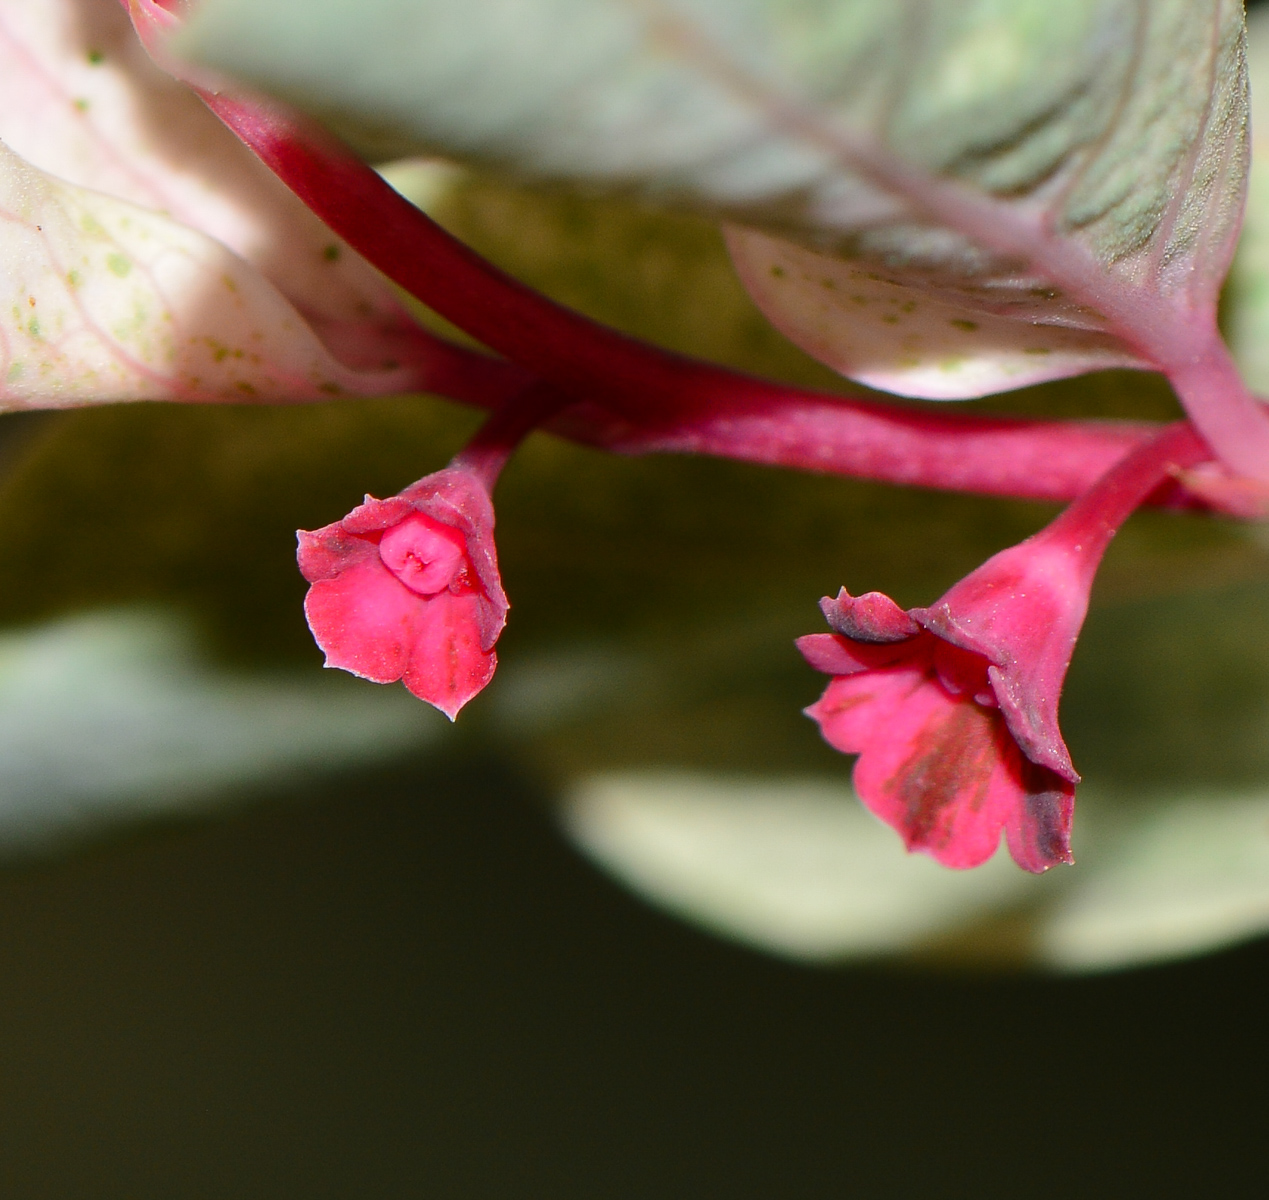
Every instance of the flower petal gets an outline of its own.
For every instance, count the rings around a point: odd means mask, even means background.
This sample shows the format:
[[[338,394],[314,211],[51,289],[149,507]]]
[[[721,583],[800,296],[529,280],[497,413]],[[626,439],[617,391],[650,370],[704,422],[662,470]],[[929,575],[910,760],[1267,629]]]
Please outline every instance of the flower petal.
[[[509,604],[501,583],[493,534],[495,521],[493,505],[487,488],[468,470],[450,467],[427,476],[400,494],[421,513],[463,533],[468,563],[475,577],[468,582],[479,587],[484,601],[480,610],[481,644],[486,652],[492,648],[506,622]]]
[[[1056,865],[1074,863],[1070,842],[1074,810],[1074,784],[1051,770],[1033,763],[1019,752],[1013,768],[1021,782],[1023,791],[1021,802],[1015,806],[1005,827],[1010,853],[1019,866],[1034,873],[1040,873]]]
[[[805,710],[819,725],[823,736],[835,749],[847,754],[864,752],[877,738],[887,736],[898,711],[915,692],[928,684],[927,676],[919,669],[903,667],[889,670],[872,671],[833,679],[819,701]]]
[[[919,643],[914,639],[903,643],[875,644],[858,642],[837,634],[809,634],[796,639],[796,645],[811,666],[824,673],[836,676],[846,676],[887,667],[906,661],[923,661],[930,651],[932,639],[922,638]]]
[[[882,644],[901,642],[916,636],[920,631],[920,626],[887,595],[877,592],[870,592],[854,598],[843,587],[836,598],[826,597],[821,600],[820,607],[829,625],[836,632],[857,641]]]
[[[413,694],[433,705],[453,720],[461,708],[491,680],[496,666],[496,653],[482,648],[483,603],[478,593],[455,595],[451,592],[444,592],[416,604],[413,616],[409,664],[402,681]]]
[[[494,512],[485,484],[466,467],[450,467],[425,477],[387,501],[369,497],[343,519],[314,532],[299,531],[299,570],[312,585],[304,607],[314,636],[327,655],[327,665],[341,667],[375,682],[404,681],[406,688],[453,719],[464,704],[490,682],[497,662],[493,649],[510,609],[501,585],[493,539]]]
[[[326,654],[326,665],[343,669],[373,682],[388,683],[401,679],[411,665],[417,638],[415,611],[421,600],[388,571],[376,553],[346,566],[337,576],[312,583],[305,601],[305,615],[317,643]]]
[[[297,560],[302,576],[311,583],[335,577],[355,562],[377,557],[377,550],[373,542],[363,537],[351,536],[340,523],[334,523],[316,531],[297,530],[298,547]]]
[[[1021,543],[1000,552],[955,585],[930,608],[910,610],[915,620],[942,640],[989,661],[988,681],[1017,743],[1032,761],[1049,768],[1075,784],[1079,781],[1058,725],[1058,705],[1066,672],[1087,609],[1092,570],[1077,547],[1068,546],[1064,534],[1051,534],[1056,524]]]
[[[380,557],[391,572],[412,591],[422,596],[432,596],[447,588],[465,564],[464,538],[460,532],[420,513],[415,513],[385,532],[379,544]]]
[[[854,783],[861,798],[873,812],[899,831],[909,849],[927,853],[947,867],[972,868],[988,860],[999,847],[1001,831],[1025,795],[1006,763],[1011,741],[1001,718],[973,702],[953,697],[937,682],[930,680],[887,716],[885,728],[872,738],[855,766]]]

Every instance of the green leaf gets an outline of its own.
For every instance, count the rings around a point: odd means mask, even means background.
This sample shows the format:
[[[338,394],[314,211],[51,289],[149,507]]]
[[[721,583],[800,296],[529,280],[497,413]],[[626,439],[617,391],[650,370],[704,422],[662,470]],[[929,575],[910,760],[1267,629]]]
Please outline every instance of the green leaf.
[[[1245,75],[1242,57],[1242,6],[1235,0],[1076,0],[914,0],[882,6],[867,0],[431,0],[371,0],[353,7],[334,0],[202,0],[178,49],[307,106],[372,154],[429,149],[531,175],[636,190],[659,201],[703,209],[860,265],[884,284],[938,302],[915,320],[988,341],[983,367],[951,386],[936,367],[950,357],[943,340],[914,348],[922,371],[942,379],[933,394],[965,394],[1164,354],[1181,313],[1211,307],[1233,251],[1245,170]],[[855,345],[825,349],[821,285],[761,270],[762,244],[736,233],[746,280],[786,333],[840,369],[907,392],[932,394],[910,365],[914,349],[893,338],[862,364]],[[1054,345],[1011,344],[984,316],[1052,326]],[[1018,375],[1016,359],[1049,348],[1048,366]],[[973,355],[975,338],[956,338],[956,355]]]

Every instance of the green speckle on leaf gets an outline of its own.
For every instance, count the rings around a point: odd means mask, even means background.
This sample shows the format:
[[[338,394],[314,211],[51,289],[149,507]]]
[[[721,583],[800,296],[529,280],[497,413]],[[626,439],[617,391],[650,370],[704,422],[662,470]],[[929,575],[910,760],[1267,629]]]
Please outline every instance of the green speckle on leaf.
[[[775,278],[784,278],[786,275],[786,270],[781,266],[775,265],[770,268],[770,274]]]
[[[95,66],[103,64],[105,60],[104,52],[94,49],[89,51],[86,56],[89,64]]]
[[[881,316],[881,321],[889,325],[897,325],[900,321],[898,314],[888,313]]]
[[[978,323],[970,320],[957,318],[949,320],[949,324],[955,328],[968,332],[973,332],[977,331],[979,327]]]
[[[238,381],[235,385],[236,389],[243,394],[249,396],[254,396],[258,393],[254,385],[246,381]]]
[[[73,107],[78,111],[82,113],[87,112],[90,106],[89,100],[82,97],[78,97],[73,100]]]
[[[132,268],[132,262],[125,256],[116,252],[107,256],[106,263],[108,269],[117,277],[124,278],[129,274]]]
[[[324,247],[322,254],[323,258],[329,262],[336,262],[340,257],[341,252],[339,245],[331,243]]]
[[[1031,355],[1042,356],[1050,354],[1052,352],[1050,348],[1046,347],[1027,347],[1024,351],[1025,354]]]
[[[13,383],[20,379],[24,371],[24,364],[20,361],[14,361],[9,366],[6,377],[6,382]]]
[[[79,271],[72,269],[67,273],[66,280],[68,285],[72,288],[78,287],[82,281],[82,277]]]

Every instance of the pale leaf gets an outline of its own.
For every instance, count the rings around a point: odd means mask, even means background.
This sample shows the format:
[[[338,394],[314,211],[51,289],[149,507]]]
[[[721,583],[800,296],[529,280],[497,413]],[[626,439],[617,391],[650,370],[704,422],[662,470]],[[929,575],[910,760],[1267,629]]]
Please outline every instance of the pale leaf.
[[[64,407],[121,400],[166,399],[193,401],[312,399],[365,391],[401,389],[409,380],[404,371],[360,372],[345,366],[333,357],[286,299],[257,271],[218,242],[159,213],[61,181],[30,166],[0,142],[0,406],[10,409]]]
[[[1039,922],[1037,944],[1040,961],[1062,969],[1088,971],[1176,959],[1262,935],[1269,926],[1269,795],[1263,792],[1209,794],[1173,799],[1157,796],[1132,821],[1120,821],[1119,837],[1090,859],[1091,874],[1068,892]]]
[[[727,243],[742,283],[772,324],[813,357],[867,386],[907,396],[943,400],[972,398],[1101,369],[1144,365],[1106,333],[1016,320],[986,312],[956,300],[950,302],[882,275],[866,265],[812,252],[798,244],[733,225],[727,232]]]
[[[346,681],[332,673],[305,679],[227,673],[200,660],[193,630],[169,613],[124,610],[90,613],[0,635],[0,857],[100,831],[112,824],[209,809],[241,796],[241,789],[312,776],[416,752],[440,735],[443,720],[403,695]]]
[[[392,324],[401,320],[401,309],[382,277],[337,238],[235,138],[189,89],[161,71],[145,53],[119,0],[0,0],[0,139],[31,164],[62,179],[159,211],[216,239],[263,272],[307,316],[319,321]]]
[[[0,0],[0,190],[6,194],[0,281],[5,307],[0,399],[6,407],[51,407],[124,399],[229,400],[304,400],[345,393],[384,393],[415,388],[426,379],[425,350],[411,321],[382,277],[335,236],[234,137],[188,88],[167,76],[148,57],[117,0]]]

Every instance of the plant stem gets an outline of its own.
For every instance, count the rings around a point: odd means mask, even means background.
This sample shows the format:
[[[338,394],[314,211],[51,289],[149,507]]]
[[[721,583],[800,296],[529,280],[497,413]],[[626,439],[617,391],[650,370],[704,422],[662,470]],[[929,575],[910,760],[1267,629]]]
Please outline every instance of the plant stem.
[[[762,381],[648,346],[563,308],[502,273],[449,235],[346,150],[272,103],[204,93],[205,101],[309,207],[377,267],[442,315],[526,369],[555,383],[574,401],[588,401],[588,415],[570,414],[576,437],[627,453],[692,452],[914,485],[1055,500],[1068,499],[1103,473],[1116,458],[1146,436],[1148,425],[1033,421],[938,415],[895,404],[827,396]],[[448,382],[431,385],[446,394],[480,402],[457,366],[455,348],[446,346]],[[613,410],[607,418],[593,406]]]
[[[568,403],[568,399],[557,389],[539,382],[528,387],[495,410],[464,448],[454,457],[449,465],[454,468],[465,469],[479,478],[488,492],[492,492],[501,471],[513,452],[525,438]]]
[[[1033,540],[1058,541],[1079,553],[1082,570],[1090,580],[1111,540],[1126,520],[1163,481],[1171,478],[1176,470],[1189,468],[1209,458],[1211,453],[1190,422],[1182,421],[1170,425],[1116,463],[1104,476],[1080,496]]]
[[[1165,372],[1195,427],[1220,460],[1236,473],[1261,482],[1269,481],[1269,420],[1264,406],[1250,394],[1218,332],[1213,327],[1198,349],[1184,361]]]

